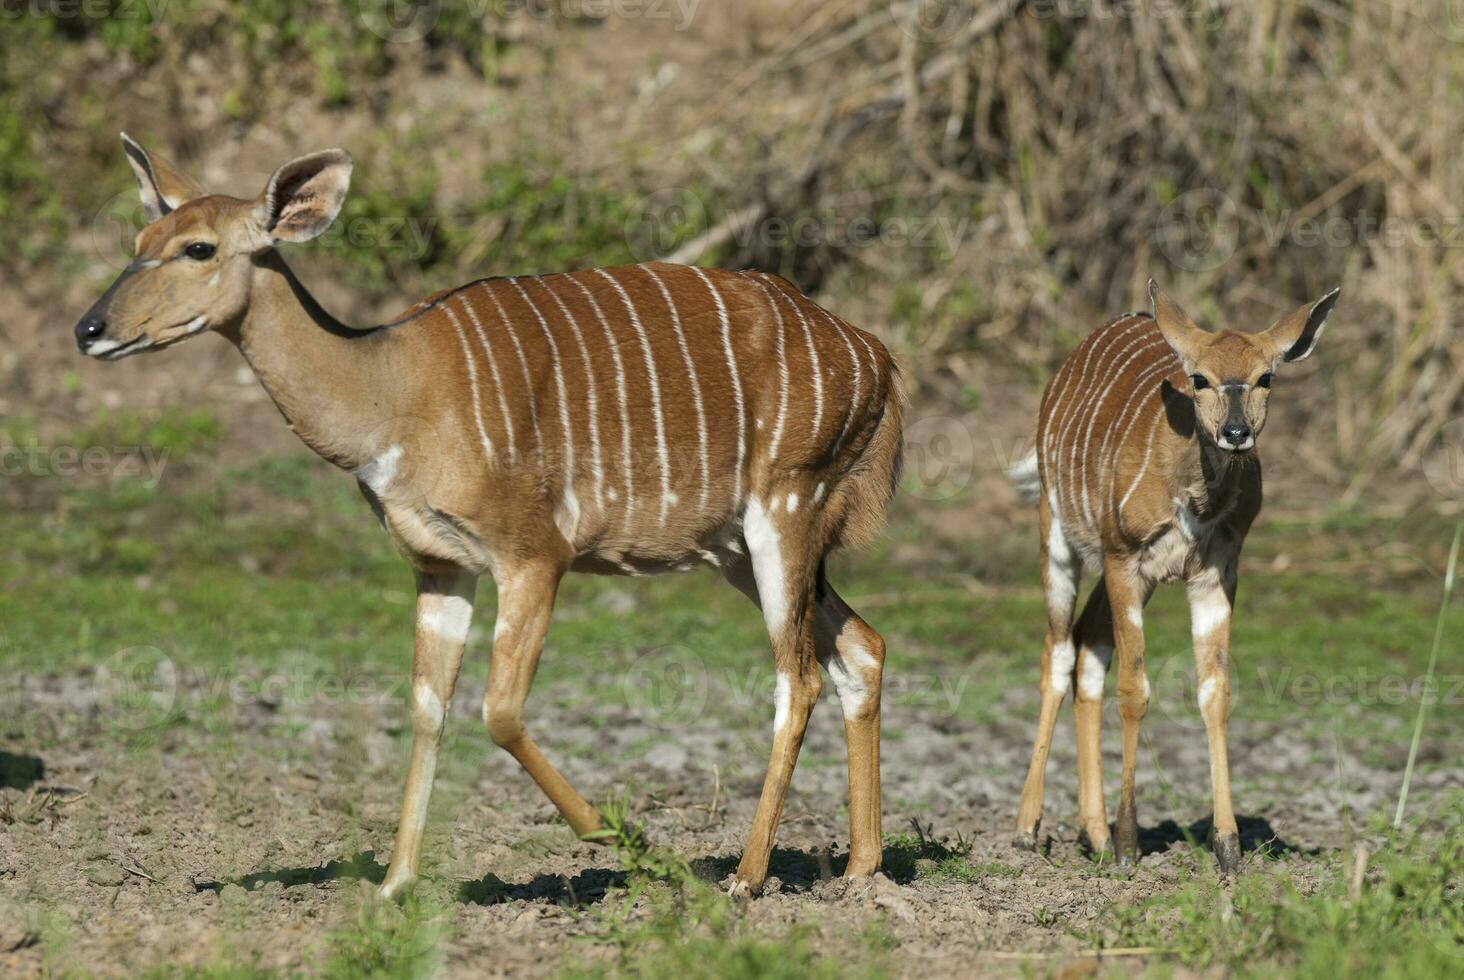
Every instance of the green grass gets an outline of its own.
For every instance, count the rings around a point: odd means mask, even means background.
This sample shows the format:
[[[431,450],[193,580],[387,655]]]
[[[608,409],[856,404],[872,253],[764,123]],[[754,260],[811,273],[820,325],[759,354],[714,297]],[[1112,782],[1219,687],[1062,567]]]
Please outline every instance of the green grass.
[[[612,962],[600,956],[566,966],[561,975],[568,980],[589,980],[596,977],[647,978],[674,977],[793,980],[808,977],[825,980],[849,976],[875,978],[887,975],[878,952],[879,938],[874,932],[864,937],[868,955],[853,964],[846,958],[827,957],[817,952],[813,927],[797,925],[782,936],[768,936],[748,927],[736,904],[713,885],[699,878],[682,856],[650,844],[630,818],[626,802],[613,800],[602,812],[605,829],[595,835],[612,843],[626,876],[624,885],[611,891],[598,915],[598,943],[613,952]]]
[[[0,532],[11,548],[0,570],[0,654],[11,673],[103,672],[119,686],[104,722],[125,738],[135,767],[162,773],[161,735],[202,730],[207,751],[230,752],[231,683],[276,674],[292,680],[285,700],[317,697],[326,684],[401,694],[412,643],[412,580],[348,478],[300,453],[225,469],[216,456],[227,435],[206,413],[100,421],[49,444],[149,447],[168,454],[161,480],[20,474],[0,482]],[[1426,670],[1448,531],[1425,514],[1387,520],[1341,513],[1305,522],[1272,517],[1256,531],[1243,574],[1232,655],[1238,719],[1291,724],[1325,746],[1344,736],[1349,750],[1399,769],[1418,702],[1413,689],[1392,690],[1384,679],[1416,680]],[[1457,960],[1461,834],[1456,803],[1426,839],[1402,834],[1374,856],[1360,898],[1348,898],[1349,855],[1322,855],[1326,873],[1313,885],[1293,885],[1287,855],[1263,862],[1233,885],[1198,872],[1144,907],[1116,908],[1093,944],[1157,946],[1174,951],[1157,961],[1262,975],[1271,967],[1321,974],[1433,975]],[[762,625],[749,604],[710,573],[634,581],[572,576],[564,584],[534,697],[582,709],[586,718],[639,718],[648,746],[679,725],[746,725],[749,764],[761,764],[773,680]],[[981,542],[936,543],[916,521],[897,516],[880,550],[835,561],[834,580],[890,641],[885,736],[897,742],[914,712],[979,725],[1033,712],[1043,612],[1027,533]],[[771,935],[751,929],[735,907],[676,856],[648,848],[621,813],[612,824],[628,885],[586,916],[598,943],[568,975],[835,975],[807,931]],[[402,910],[362,911],[322,941],[319,970],[336,975],[416,976],[431,974],[449,916],[426,901]],[[1145,617],[1156,702],[1198,730],[1184,593],[1162,588]],[[1014,866],[973,860],[968,840],[938,838],[919,824],[887,840],[887,871],[898,880],[969,885],[1020,874]],[[487,749],[478,727],[454,720],[443,756],[444,783],[468,786]],[[1458,710],[1431,710],[1418,771],[1446,762],[1464,732]],[[482,686],[494,603],[492,582],[483,582],[464,685]],[[1344,572],[1309,572],[1385,549],[1409,557],[1403,572],[1365,581]],[[530,861],[570,842],[550,829],[524,838],[514,860]],[[170,668],[202,680],[190,698],[161,698]],[[706,682],[689,704],[678,701],[677,678],[656,672],[669,660],[686,676]],[[0,438],[11,445],[42,445],[33,425],[13,419]],[[43,755],[71,732],[25,731],[27,745]],[[1444,619],[1444,637],[1464,636],[1464,611],[1455,605]],[[1446,640],[1440,670],[1446,695],[1459,672]],[[627,679],[646,669],[664,685],[653,698]],[[1417,795],[1411,815],[1440,803],[1433,793]],[[240,976],[225,961],[198,976]],[[1238,793],[1246,794],[1247,767],[1235,765]],[[591,739],[581,749],[591,758],[604,749]],[[863,941],[877,965],[880,939]]]
[[[1464,799],[1446,800],[1440,826],[1427,839],[1413,832],[1390,835],[1381,851],[1368,855],[1364,876],[1356,877],[1356,850],[1327,856],[1318,881],[1301,888],[1283,866],[1260,865],[1232,884],[1218,881],[1209,872],[1198,873],[1172,892],[1137,906],[1116,906],[1110,910],[1109,924],[1086,938],[1094,947],[1157,947],[1188,967],[1221,968],[1229,975],[1248,977],[1290,976],[1328,980],[1339,977],[1418,978],[1458,975],[1464,954]]]

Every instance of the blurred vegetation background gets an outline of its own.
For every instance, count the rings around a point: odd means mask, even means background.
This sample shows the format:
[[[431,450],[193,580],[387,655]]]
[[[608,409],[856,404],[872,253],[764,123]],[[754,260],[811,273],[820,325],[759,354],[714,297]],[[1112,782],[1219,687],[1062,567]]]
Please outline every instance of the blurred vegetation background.
[[[1339,283],[1345,296],[1318,356],[1290,373],[1277,415],[1290,458],[1279,477],[1321,500],[1424,500],[1450,511],[1459,500],[1420,477],[1430,464],[1460,467],[1464,342],[1457,310],[1464,194],[1464,26],[1447,0],[908,0],[713,3],[708,0],[470,0],[307,2],[296,0],[5,0],[0,28],[0,413],[9,428],[88,425],[99,411],[208,403],[227,421],[269,408],[235,382],[236,359],[217,341],[115,370],[82,363],[72,354],[69,325],[112,276],[140,219],[116,135],[122,128],[222,192],[253,196],[280,161],[325,145],[345,145],[359,161],[352,195],[337,230],[296,254],[307,281],[339,316],[362,321],[389,315],[426,292],[484,274],[546,271],[659,257],[776,270],[887,340],[909,367],[919,405],[981,420],[976,455],[1006,458],[1029,432],[1039,385],[1074,341],[1108,316],[1141,305],[1145,279],[1155,275],[1211,324],[1255,329]]]

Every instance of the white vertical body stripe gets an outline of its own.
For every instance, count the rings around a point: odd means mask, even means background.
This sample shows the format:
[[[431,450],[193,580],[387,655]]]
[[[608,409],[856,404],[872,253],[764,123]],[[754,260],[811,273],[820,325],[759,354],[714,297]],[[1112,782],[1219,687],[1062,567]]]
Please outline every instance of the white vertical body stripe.
[[[586,376],[589,428],[591,443],[591,463],[595,480],[594,491],[597,508],[603,513],[605,508],[603,492],[604,472],[599,426],[598,398],[592,362],[581,330],[576,320],[557,292],[543,278],[535,280],[553,300],[568,324],[578,343]]]
[[[811,426],[812,441],[816,443],[821,426],[823,411],[823,385],[820,365],[810,326],[799,305],[778,288],[773,287],[771,291],[777,296],[786,301],[794,311],[803,329],[810,358],[810,371],[814,385],[814,414]]]
[[[1098,449],[1099,457],[1108,469],[1113,470],[1113,477],[1108,482],[1108,497],[1113,498],[1118,495],[1118,463],[1117,450],[1129,441],[1129,434],[1136,422],[1144,416],[1143,408],[1148,402],[1152,383],[1174,369],[1174,365],[1163,359],[1156,365],[1151,365],[1138,376],[1121,411],[1108,428],[1108,432]],[[1154,416],[1149,414],[1149,437],[1143,446],[1143,461],[1139,465],[1139,479],[1149,466],[1149,455],[1154,449]],[[1113,445],[1116,456],[1108,460],[1108,439],[1114,438],[1114,431],[1118,431],[1117,440]],[[1120,509],[1129,501],[1129,495],[1125,494],[1119,505]],[[1102,492],[1102,482],[1098,482],[1098,490]],[[1128,415],[1132,408],[1133,416]]]
[[[1092,396],[1093,392],[1086,386],[1095,350],[1102,344],[1095,342],[1088,345],[1083,358],[1081,368],[1068,372],[1068,383],[1064,387],[1063,395],[1055,403],[1054,416],[1059,410],[1061,414],[1048,429],[1052,437],[1048,450],[1050,455],[1049,470],[1059,503],[1066,511],[1070,504],[1076,512],[1076,498],[1067,478],[1072,473],[1063,470],[1062,461],[1068,438]],[[1144,321],[1137,321],[1110,338],[1103,338],[1108,346],[1114,346]]]
[[[785,425],[790,382],[786,351],[786,325],[775,298],[767,285],[759,280],[759,285],[767,296],[777,324],[776,348],[779,371],[779,404],[768,452],[769,463],[776,460]]]
[[[548,342],[559,401],[559,415],[565,443],[564,454],[564,477],[568,485],[572,487],[575,474],[574,436],[568,408],[568,393],[566,388],[558,345],[545,319],[517,278],[511,277],[507,280],[516,290],[532,312]]]
[[[1089,387],[1085,384],[1079,389],[1069,425],[1065,428],[1063,438],[1070,441],[1067,477],[1069,481],[1069,497],[1072,508],[1072,516],[1076,518],[1088,514],[1090,510],[1085,481],[1086,466],[1079,469],[1078,464],[1081,436],[1085,419],[1091,427],[1108,389],[1095,386]],[[1145,345],[1152,346],[1152,342],[1146,342],[1143,335],[1132,339],[1114,354],[1112,349],[1118,345],[1116,339],[1108,345],[1108,350],[1096,361],[1097,373],[1101,374],[1105,366],[1139,346],[1141,351]]]
[[[848,429],[853,419],[856,407],[863,401],[863,392],[862,371],[859,359],[846,330],[840,322],[820,306],[819,311],[842,340],[850,356],[853,378],[853,387],[836,447],[848,436]]]
[[[539,425],[537,406],[534,395],[535,389],[524,350],[519,338],[503,306],[491,288],[483,289],[492,301],[505,328],[513,342],[522,371],[525,384],[525,397],[529,407],[530,417],[541,466],[544,459],[544,451],[542,435]]]
[[[624,366],[610,325],[598,303],[587,287],[571,274],[567,279],[577,287],[586,299],[603,331],[615,365],[617,390],[622,439],[622,460],[625,494],[623,521],[625,530],[629,529],[635,507],[630,436],[630,427]]]
[[[694,409],[697,417],[699,456],[701,475],[699,498],[699,510],[705,513],[711,484],[708,448],[708,432],[701,390],[695,367],[673,297],[661,278],[649,267],[642,264],[641,269],[655,282],[665,300],[671,316],[673,329],[679,345],[692,387]]]
[[[615,278],[602,269],[595,269],[596,273],[611,284],[622,300],[639,340],[646,366],[652,396],[653,418],[657,441],[657,450],[661,471],[662,493],[659,517],[663,524],[672,498],[669,477],[669,459],[661,399],[659,380],[648,336],[629,295]]]
[[[1096,516],[1089,493],[1088,476],[1091,461],[1097,466],[1102,466],[1102,456],[1095,461],[1088,459],[1099,412],[1105,401],[1108,392],[1106,388],[1102,395],[1094,400],[1089,413],[1088,425],[1082,436],[1081,455],[1083,462],[1078,474],[1081,488],[1084,512],[1090,527],[1097,527]],[[1161,340],[1141,345],[1114,369],[1114,376],[1119,377],[1126,368],[1138,357],[1165,342]],[[1125,409],[1138,389],[1136,384],[1125,396]],[[1101,480],[1093,489],[1101,491]],[[1107,428],[1111,434],[1112,425]]]
[[[701,278],[707,287],[715,303],[720,323],[724,350],[732,383],[738,424],[737,454],[732,504],[734,511],[740,506],[742,495],[742,480],[747,441],[746,418],[742,386],[731,342],[729,316],[723,298],[711,280],[701,268],[692,266],[691,270]]]
[[[481,408],[476,366],[461,323],[455,312],[449,306],[444,309],[454,327],[466,363],[472,401],[474,418],[485,456],[485,459],[491,462],[494,457],[492,445],[484,427]]]
[[[509,463],[516,462],[516,452],[513,422],[508,403],[506,392],[496,362],[493,356],[488,336],[471,305],[464,295],[461,305],[476,330],[490,369],[498,396],[506,435]]]
[[[1060,467],[1066,437],[1089,393],[1085,388],[1088,372],[1097,343],[1088,344],[1080,368],[1065,361],[1065,374],[1062,391],[1053,395],[1053,417],[1047,429],[1049,437],[1044,448],[1048,472],[1059,503],[1064,503],[1065,481]],[[1141,321],[1137,321],[1109,340],[1108,344],[1114,344],[1131,333]]]

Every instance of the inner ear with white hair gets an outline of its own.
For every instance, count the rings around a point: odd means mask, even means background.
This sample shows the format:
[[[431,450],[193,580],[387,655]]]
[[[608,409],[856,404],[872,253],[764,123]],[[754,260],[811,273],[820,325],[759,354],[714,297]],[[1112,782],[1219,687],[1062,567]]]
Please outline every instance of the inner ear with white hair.
[[[342,149],[328,149],[293,160],[276,170],[254,206],[254,217],[268,243],[279,241],[298,243],[309,241],[326,231],[340,212],[348,191],[353,165],[350,155]]]
[[[1274,347],[1276,357],[1281,361],[1292,362],[1302,360],[1312,353],[1328,318],[1340,295],[1340,286],[1332,290],[1314,302],[1304,305],[1276,322],[1264,333]]]
[[[208,194],[194,179],[179,171],[168,159],[150,153],[125,133],[121,133],[120,138],[129,163],[138,182],[139,194],[147,222],[152,223],[188,201]]]
[[[1154,280],[1149,279],[1148,291],[1156,324],[1165,339],[1184,365],[1187,372],[1192,370],[1201,352],[1209,341],[1210,335],[1196,324],[1174,300],[1160,289]]]

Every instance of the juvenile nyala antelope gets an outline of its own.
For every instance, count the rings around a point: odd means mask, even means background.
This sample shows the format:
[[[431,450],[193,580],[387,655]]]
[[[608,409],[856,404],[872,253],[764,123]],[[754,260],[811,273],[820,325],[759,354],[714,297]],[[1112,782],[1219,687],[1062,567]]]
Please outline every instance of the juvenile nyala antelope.
[[[314,239],[333,223],[347,194],[352,162],[341,149],[310,154],[280,167],[253,200],[212,194],[123,135],[149,223],[136,238],[134,260],[74,328],[81,352],[107,361],[166,347],[211,330],[236,344],[293,430],[314,452],[351,473],[416,577],[411,756],[394,852],[380,892],[393,897],[416,877],[439,744],[467,640],[478,576],[490,573],[497,585],[497,618],[483,714],[489,736],[520,763],[579,835],[599,828],[598,814],[558,773],[524,729],[523,711],[562,576],[569,570],[634,575],[711,564],[760,607],[772,642],[776,675],[772,752],[756,813],[732,889],[755,894],[761,887],[805,727],[827,667],[842,703],[848,749],[851,835],[848,875],[869,875],[881,864],[879,729],[884,642],[828,584],[824,559],[836,547],[866,543],[878,532],[898,475],[902,405],[893,361],[879,341],[826,312],[780,277],[654,263],[555,275],[490,278],[436,293],[384,325],[356,329],[331,317],[291,272],[275,246]]]
[[[1035,744],[1017,817],[1017,846],[1035,847],[1042,810],[1044,776],[1057,710],[1070,687],[1075,695],[1079,820],[1087,845],[1100,855],[1112,849],[1100,773],[1100,715],[1106,672],[1116,648],[1118,705],[1123,728],[1123,764],[1120,802],[1115,828],[1117,858],[1126,864],[1139,858],[1134,785],[1140,723],[1147,710],[1150,688],[1145,674],[1142,611],[1157,582],[1184,581],[1190,605],[1200,710],[1208,736],[1213,798],[1213,848],[1221,870],[1236,871],[1241,852],[1229,787],[1226,734],[1229,706],[1228,647],[1240,549],[1262,503],[1261,465],[1254,447],[1265,422],[1274,371],[1311,353],[1339,294],[1335,289],[1258,333],[1202,330],[1150,280],[1153,314],[1128,313],[1095,330],[1070,354],[1044,390],[1034,451],[1011,470],[1011,476],[1039,504],[1041,573],[1047,608],[1047,629],[1041,664],[1041,707]],[[1102,576],[1073,627],[1076,596],[1084,564],[1098,568]]]

